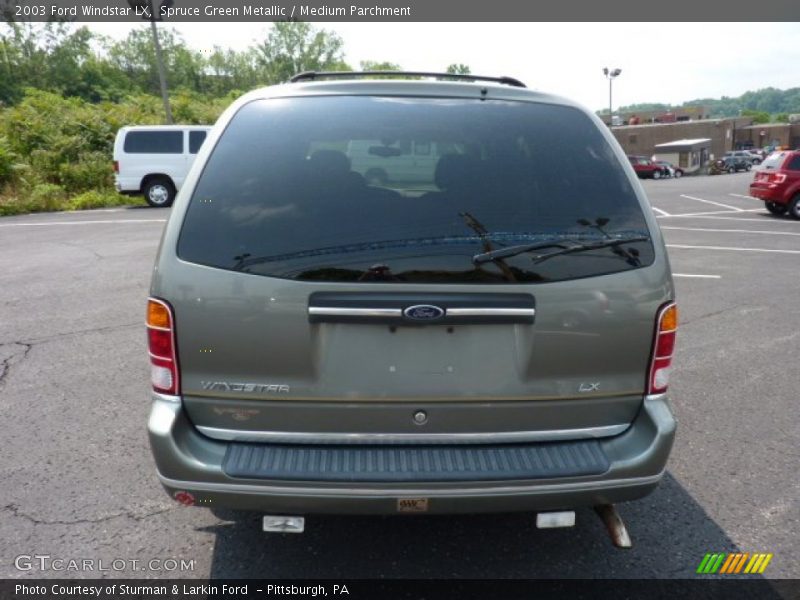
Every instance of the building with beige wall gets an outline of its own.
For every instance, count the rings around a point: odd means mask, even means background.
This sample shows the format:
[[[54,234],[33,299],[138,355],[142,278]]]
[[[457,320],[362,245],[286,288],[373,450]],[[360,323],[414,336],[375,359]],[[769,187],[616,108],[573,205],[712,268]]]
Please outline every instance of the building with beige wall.
[[[656,146],[678,140],[707,138],[711,140],[710,153],[715,157],[723,156],[726,151],[735,149],[735,141],[740,141],[743,136],[750,140],[751,132],[744,129],[754,124],[749,116],[740,118],[716,119],[706,119],[695,121],[618,126],[610,129],[627,154],[649,156],[654,155]]]

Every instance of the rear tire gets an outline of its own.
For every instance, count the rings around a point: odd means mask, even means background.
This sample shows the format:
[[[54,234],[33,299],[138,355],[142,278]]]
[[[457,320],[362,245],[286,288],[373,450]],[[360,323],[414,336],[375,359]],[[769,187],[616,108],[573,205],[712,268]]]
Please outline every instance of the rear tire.
[[[661,177],[661,171],[659,170],[655,170],[654,172],[653,170],[652,178],[655,179],[660,179]]]
[[[765,205],[769,212],[775,215],[784,215],[787,211],[787,206],[773,202],[766,202]]]
[[[796,194],[789,204],[788,209],[788,214],[796,220],[800,220],[800,194]]]
[[[175,198],[176,191],[173,184],[168,178],[162,177],[155,177],[148,180],[144,186],[143,192],[145,200],[150,206],[159,208],[171,206]]]
[[[752,168],[752,164],[748,163],[746,166],[745,170],[748,171],[750,171]]]
[[[727,171],[730,174],[732,174],[736,172],[736,168],[732,166],[728,168]]]
[[[675,170],[674,175],[675,178],[679,178],[682,177],[683,173],[681,170]]]

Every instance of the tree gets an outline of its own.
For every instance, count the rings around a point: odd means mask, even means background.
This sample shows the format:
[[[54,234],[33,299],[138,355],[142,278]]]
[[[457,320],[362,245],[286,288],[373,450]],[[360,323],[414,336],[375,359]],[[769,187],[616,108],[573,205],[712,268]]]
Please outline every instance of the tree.
[[[459,63],[454,63],[447,66],[446,72],[450,74],[467,75],[471,74],[471,70],[469,66],[465,64]]]
[[[402,67],[398,64],[386,61],[381,62],[377,61],[366,60],[360,62],[360,67],[362,71],[401,71]]]
[[[760,124],[765,123],[769,123],[771,120],[770,114],[768,112],[753,110],[741,110],[741,116],[746,117],[753,117],[753,123]]]
[[[285,82],[295,74],[306,71],[351,70],[344,61],[343,40],[335,33],[313,27],[309,22],[275,22],[266,39],[256,46],[257,60],[259,64],[259,73],[264,84],[272,84]]]

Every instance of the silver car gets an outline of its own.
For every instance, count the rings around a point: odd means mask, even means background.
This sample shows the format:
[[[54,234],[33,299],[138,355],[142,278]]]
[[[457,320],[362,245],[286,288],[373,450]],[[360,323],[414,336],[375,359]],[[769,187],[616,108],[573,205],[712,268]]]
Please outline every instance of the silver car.
[[[581,506],[603,506],[647,496],[662,479],[676,428],[667,393],[677,322],[673,283],[661,233],[636,175],[607,127],[591,112],[565,99],[532,91],[511,78],[369,79],[360,74],[307,74],[287,84],[252,91],[227,109],[208,136],[176,200],[158,251],[147,314],[153,402],[148,431],[159,477],[170,496],[185,504],[262,511],[290,530],[307,513],[457,513],[519,511],[562,514]],[[435,170],[423,159],[412,177],[402,149],[436,152]],[[385,172],[385,178],[368,180],[347,154],[354,147],[371,158],[357,163]]]

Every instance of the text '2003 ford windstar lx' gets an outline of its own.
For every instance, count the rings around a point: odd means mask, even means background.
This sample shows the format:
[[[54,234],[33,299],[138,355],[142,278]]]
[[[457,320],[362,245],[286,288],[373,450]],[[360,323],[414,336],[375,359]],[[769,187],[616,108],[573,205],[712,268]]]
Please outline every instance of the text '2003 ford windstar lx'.
[[[644,497],[662,478],[676,426],[666,394],[677,321],[672,278],[663,240],[643,191],[625,155],[599,118],[565,99],[533,92],[511,78],[369,80],[362,74],[305,74],[286,84],[250,92],[227,109],[207,138],[171,212],[156,260],[147,315],[154,396],[148,431],[160,479],[171,496],[186,504],[258,510],[272,516],[264,528],[302,529],[304,514],[443,513],[537,511],[542,526],[571,524],[576,506],[597,506],[611,528],[620,525],[612,503]]]

